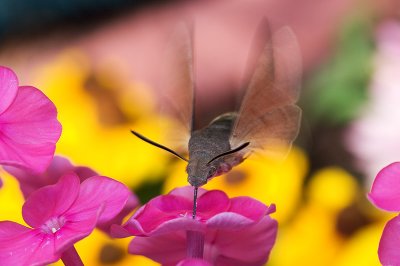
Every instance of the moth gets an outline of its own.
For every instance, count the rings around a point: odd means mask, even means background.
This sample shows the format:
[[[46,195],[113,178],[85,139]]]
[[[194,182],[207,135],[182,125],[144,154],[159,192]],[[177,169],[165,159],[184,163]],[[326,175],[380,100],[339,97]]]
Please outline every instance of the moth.
[[[296,104],[299,96],[301,73],[301,66],[300,53],[295,36],[289,28],[285,27],[272,34],[267,20],[263,19],[257,30],[253,50],[259,50],[258,60],[255,65],[253,74],[248,76],[247,87],[239,111],[222,114],[211,121],[206,127],[194,130],[194,106],[195,92],[193,64],[193,50],[191,34],[187,27],[183,26],[178,29],[168,55],[169,66],[163,80],[169,94],[174,107],[172,113],[183,125],[189,136],[189,140],[187,146],[189,158],[188,159],[171,149],[149,139],[137,132],[132,130],[133,134],[144,141],[171,153],[188,163],[186,168],[189,184],[194,187],[194,201],[192,218],[196,217],[197,190],[211,179],[229,171],[235,166],[241,163],[253,153],[287,153],[292,143],[298,134],[301,115],[301,110]]]

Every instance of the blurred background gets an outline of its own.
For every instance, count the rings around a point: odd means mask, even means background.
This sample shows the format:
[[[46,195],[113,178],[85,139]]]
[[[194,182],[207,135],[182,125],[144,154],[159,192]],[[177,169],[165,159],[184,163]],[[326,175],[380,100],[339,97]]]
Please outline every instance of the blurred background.
[[[185,164],[166,153],[138,140],[128,131],[132,128],[161,143],[165,137],[157,127],[166,120],[157,110],[162,101],[159,74],[167,41],[177,22],[189,19],[194,21],[195,64],[197,93],[196,118],[200,125],[205,125],[215,116],[234,107],[241,88],[243,73],[255,31],[261,19],[267,16],[274,31],[288,24],[297,36],[303,59],[303,77],[300,104],[303,110],[302,128],[294,146],[285,162],[248,160],[228,174],[214,179],[205,188],[225,190],[230,196],[249,195],[267,204],[275,203],[278,211],[272,216],[279,221],[278,239],[267,265],[274,266],[303,265],[378,265],[377,248],[384,224],[392,215],[377,210],[365,199],[376,173],[390,162],[400,161],[400,0],[337,0],[333,1],[291,0],[147,1],[62,0],[24,1],[0,0],[0,64],[12,68],[18,75],[21,85],[32,85],[43,91],[57,106],[63,131],[56,153],[70,159],[74,164],[88,166],[102,174],[119,180],[130,186],[144,204],[154,196],[186,184]],[[112,240],[97,230],[88,238],[78,244],[78,249],[86,265],[158,265],[145,258],[128,255],[126,251],[130,239]],[[1,170],[2,185],[0,189],[0,220],[22,221],[21,210],[23,199],[15,179]]]

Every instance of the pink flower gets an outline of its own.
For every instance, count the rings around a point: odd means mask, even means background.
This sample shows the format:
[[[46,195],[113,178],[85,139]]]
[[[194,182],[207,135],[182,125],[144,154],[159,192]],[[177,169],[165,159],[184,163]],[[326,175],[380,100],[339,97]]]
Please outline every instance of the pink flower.
[[[0,221],[0,265],[34,265],[52,263],[61,258],[67,260],[66,254],[70,255],[74,243],[88,236],[99,222],[104,222],[111,219],[120,212],[128,199],[130,192],[123,184],[109,178],[100,176],[94,176],[81,183],[76,174],[70,173],[62,177],[57,184],[44,187],[32,193],[25,203],[22,210],[24,220],[31,228],[9,221]]]
[[[81,166],[75,166],[66,158],[59,156],[55,156],[50,165],[44,173],[40,174],[34,174],[15,167],[5,167],[5,170],[18,179],[20,186],[25,198],[29,198],[30,194],[42,187],[54,184],[58,182],[62,176],[68,173],[73,172],[80,178],[80,182],[82,182],[90,177],[99,175],[95,171],[90,168]],[[96,227],[108,233],[111,225],[114,224],[121,224],[123,219],[135,208],[139,205],[139,200],[131,191],[128,200],[124,207],[119,214],[112,219],[104,222],[105,223],[98,223]]]
[[[4,167],[5,170],[18,179],[20,186],[22,192],[25,198],[28,198],[30,194],[40,188],[45,186],[54,184],[58,182],[61,177],[65,174],[69,172],[75,172],[80,178],[81,182],[92,176],[99,175],[94,171],[87,167],[78,166],[73,166],[69,160],[63,157],[59,156],[54,156],[49,166],[46,171],[40,174],[36,174],[29,172],[25,171],[22,169],[9,166]]]
[[[18,86],[18,79],[13,71],[5,67],[0,67],[0,164],[21,167],[37,172],[43,172],[49,164],[54,154],[55,148],[55,144],[59,138],[61,133],[61,124],[56,120],[57,112],[55,106],[42,92],[35,88],[30,86]]]
[[[157,197],[141,208],[130,218],[124,226],[112,226],[113,236],[124,237],[132,235],[139,236],[133,239],[129,247],[129,252],[146,256],[164,265],[175,265],[186,258],[188,252],[190,258],[199,256],[191,256],[192,244],[199,244],[204,249],[203,258],[213,265],[263,265],[267,260],[275,241],[278,223],[267,215],[275,211],[275,205],[269,207],[249,197],[238,197],[229,199],[225,193],[217,190],[209,191],[199,188],[199,195],[196,220],[192,219],[193,187],[184,187],[173,190],[167,195]]]
[[[377,207],[388,211],[400,212],[400,162],[395,162],[382,169],[376,177],[372,186],[371,191],[368,195],[369,200]],[[400,216],[397,216],[390,220],[385,226],[380,242],[378,251],[379,259],[383,265],[400,265]]]

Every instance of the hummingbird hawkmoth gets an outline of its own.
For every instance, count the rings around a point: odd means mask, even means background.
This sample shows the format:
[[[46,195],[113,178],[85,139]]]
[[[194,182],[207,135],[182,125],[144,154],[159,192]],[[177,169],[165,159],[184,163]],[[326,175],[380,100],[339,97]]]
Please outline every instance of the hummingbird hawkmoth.
[[[267,20],[265,18],[260,24],[256,33],[256,50],[260,50],[254,73],[249,76],[245,93],[239,111],[222,114],[210,122],[206,127],[194,130],[194,101],[195,97],[193,69],[193,56],[192,39],[189,29],[184,26],[180,27],[172,43],[168,70],[163,83],[174,96],[171,101],[175,105],[173,115],[181,121],[190,137],[187,146],[189,158],[188,159],[171,149],[155,142],[132,130],[134,135],[151,144],[167,151],[188,162],[186,170],[188,175],[188,183],[194,187],[194,194],[193,219],[196,215],[197,188],[204,185],[212,178],[229,171],[236,165],[241,163],[252,153],[260,151],[264,153],[285,152],[289,151],[291,144],[298,134],[301,115],[301,110],[296,104],[299,96],[301,73],[301,64],[299,48],[295,36],[289,28],[285,27],[272,34]]]

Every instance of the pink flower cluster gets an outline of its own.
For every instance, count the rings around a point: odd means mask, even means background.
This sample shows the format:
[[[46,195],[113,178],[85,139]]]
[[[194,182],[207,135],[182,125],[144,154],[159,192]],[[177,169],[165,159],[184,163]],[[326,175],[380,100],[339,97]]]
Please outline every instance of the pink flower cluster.
[[[26,200],[22,209],[23,218],[29,227],[10,221],[0,221],[0,265],[42,265],[55,262],[60,259],[67,265],[84,265],[73,245],[87,236],[97,227],[108,233],[112,232],[116,237],[137,236],[129,245],[129,253],[144,255],[165,265],[197,265],[201,266],[218,265],[265,265],[276,238],[277,222],[268,216],[276,210],[274,205],[268,206],[248,197],[229,198],[221,191],[207,191],[199,188],[196,220],[192,218],[193,191],[191,187],[178,188],[166,195],[157,197],[142,207],[121,227],[122,219],[138,205],[138,199],[124,184],[100,175],[87,167],[76,167],[65,158],[58,156],[54,157],[55,145],[61,133],[61,126],[57,119],[57,112],[55,106],[44,94],[34,87],[18,86],[18,79],[9,68],[0,67],[0,164],[19,181],[21,190]],[[0,190],[2,185],[0,178]]]
[[[98,223],[110,220],[120,212],[129,198],[130,191],[122,184],[106,177],[96,176],[90,177],[81,184],[78,175],[71,173],[63,176],[57,184],[44,187],[32,193],[25,203],[22,210],[24,220],[31,228],[9,221],[0,221],[0,265],[40,265],[54,262],[61,258],[64,252],[68,252],[72,248],[74,243],[89,235]]]
[[[54,157],[46,171],[40,175],[31,173],[15,167],[5,167],[5,170],[18,179],[22,193],[26,199],[35,191],[45,186],[57,183],[65,174],[74,173],[79,177],[81,183],[87,179],[94,176],[98,176],[98,174],[90,168],[81,166],[73,166],[69,160],[60,156],[54,156]],[[130,193],[129,197],[120,213],[112,219],[106,221],[98,222],[96,227],[108,233],[112,224],[121,224],[124,217],[125,217],[139,205],[139,199],[132,193]]]
[[[110,178],[99,176],[90,168],[82,167],[74,167],[67,159],[60,157],[53,157],[56,143],[61,133],[61,126],[57,119],[57,112],[55,106],[44,94],[34,87],[25,86],[19,87],[17,78],[12,70],[0,66],[0,163],[20,181],[21,190],[27,199],[22,210],[23,218],[30,227],[7,221],[0,221],[0,265],[41,265],[54,262],[61,258],[66,265],[83,265],[72,244],[89,235],[96,225],[107,231],[113,222],[120,223],[125,215],[138,205],[138,201],[126,186]]]
[[[248,197],[238,197],[229,199],[223,191],[207,191],[199,188],[199,194],[196,219],[192,219],[191,215],[193,203],[193,187],[176,188],[167,195],[156,197],[136,212],[122,227],[114,225],[111,230],[112,234],[117,237],[138,236],[129,244],[129,253],[143,255],[165,265],[176,265],[181,261],[182,265],[188,265],[184,260],[193,257],[206,260],[197,265],[208,265],[207,262],[212,265],[263,265],[267,260],[276,238],[277,228],[277,222],[268,216],[276,210],[274,205],[268,207],[260,202]]]

